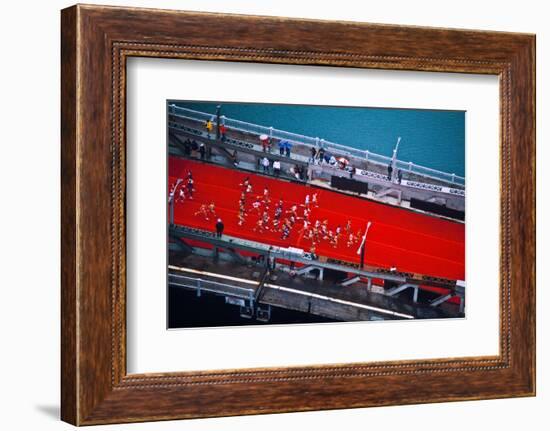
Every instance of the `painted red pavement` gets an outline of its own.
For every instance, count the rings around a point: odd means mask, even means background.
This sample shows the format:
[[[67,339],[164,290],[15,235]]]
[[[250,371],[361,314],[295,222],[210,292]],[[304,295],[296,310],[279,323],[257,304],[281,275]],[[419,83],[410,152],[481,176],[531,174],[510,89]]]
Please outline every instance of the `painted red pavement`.
[[[465,224],[450,221],[316,187],[307,186],[186,159],[169,157],[169,186],[179,178],[185,179],[191,170],[195,184],[195,192],[192,200],[187,199],[182,203],[176,203],[174,214],[176,224],[206,229],[214,231],[215,220],[212,216],[208,222],[203,216],[195,215],[201,204],[215,203],[216,215],[223,220],[226,234],[281,246],[292,246],[309,250],[311,242],[300,234],[302,223],[298,220],[287,240],[282,240],[279,232],[253,232],[258,216],[252,209],[252,202],[267,186],[272,201],[269,213],[272,221],[275,203],[281,198],[284,202],[284,212],[294,205],[303,204],[307,194],[317,193],[319,201],[318,209],[312,206],[310,221],[328,219],[329,229],[334,231],[339,224],[344,232],[347,221],[351,220],[353,232],[363,234],[368,221],[372,223],[368,233],[365,260],[366,264],[384,268],[396,267],[398,271],[413,272],[458,280],[465,280]],[[348,248],[343,234],[336,249],[325,240],[317,246],[317,254],[351,262],[360,262],[357,253],[358,244]],[[238,226],[238,204],[242,189],[240,185],[246,177],[250,178],[253,190],[247,197],[247,217],[244,226]]]

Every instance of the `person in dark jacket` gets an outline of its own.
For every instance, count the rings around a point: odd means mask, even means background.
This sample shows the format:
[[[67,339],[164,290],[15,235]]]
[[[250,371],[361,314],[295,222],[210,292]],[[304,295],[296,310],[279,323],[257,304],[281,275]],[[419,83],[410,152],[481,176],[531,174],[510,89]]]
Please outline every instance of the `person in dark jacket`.
[[[216,237],[220,238],[222,236],[224,228],[224,226],[223,222],[221,218],[218,218],[215,226],[216,228]]]
[[[316,155],[317,155],[317,151],[315,147],[313,145],[311,148],[311,154],[310,163],[315,163]]]
[[[200,142],[199,149],[200,157],[201,159],[205,159],[206,148],[204,143],[202,142]]]
[[[285,142],[282,140],[280,140],[278,144],[279,149],[279,153],[282,157],[284,155],[285,149]]]
[[[287,157],[290,157],[291,153],[291,148],[292,146],[288,140],[285,144],[285,153]]]
[[[324,160],[325,153],[325,149],[324,148],[320,148],[318,152],[319,163],[321,164]]]

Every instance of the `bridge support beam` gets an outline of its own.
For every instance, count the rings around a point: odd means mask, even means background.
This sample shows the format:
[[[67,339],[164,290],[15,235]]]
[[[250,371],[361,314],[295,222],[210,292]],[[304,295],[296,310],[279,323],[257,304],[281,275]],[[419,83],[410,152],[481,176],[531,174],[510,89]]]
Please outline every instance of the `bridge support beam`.
[[[256,319],[261,322],[269,322],[271,314],[271,306],[269,305],[261,306],[259,303],[256,309]]]
[[[443,303],[449,299],[454,295],[450,293],[449,294],[440,296],[431,302],[430,305],[434,307],[438,306]]]
[[[357,276],[353,276],[346,279],[339,284],[342,286],[348,286],[353,284],[359,281],[361,277]]]
[[[400,205],[402,201],[402,192],[403,191],[392,188],[386,188],[386,189],[379,191],[381,192],[376,193],[376,197],[379,198],[381,197],[394,195]]]
[[[229,254],[236,262],[243,263],[247,264],[247,260],[242,256],[235,251],[235,249],[227,247],[226,249]]]
[[[297,270],[296,273],[298,275],[303,275],[309,273],[314,270],[318,270],[319,272],[318,280],[323,280],[324,272],[324,268],[313,265],[307,265]]]
[[[393,288],[389,290],[385,293],[387,296],[393,296],[409,288],[415,288],[416,291],[418,288],[418,286],[409,283],[406,283],[399,286]]]
[[[169,247],[185,253],[187,254],[191,254],[195,251],[193,247],[188,244],[182,239],[176,236],[170,236],[170,238],[173,242],[170,243]]]
[[[301,275],[302,275],[306,274],[316,269],[321,269],[317,267],[312,265],[308,265],[301,268],[296,271],[296,274]]]

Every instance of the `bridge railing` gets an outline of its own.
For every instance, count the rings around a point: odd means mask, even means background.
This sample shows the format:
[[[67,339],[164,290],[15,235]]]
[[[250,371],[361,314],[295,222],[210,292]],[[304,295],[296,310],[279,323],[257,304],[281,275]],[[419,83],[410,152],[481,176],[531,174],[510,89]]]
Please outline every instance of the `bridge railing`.
[[[316,137],[311,137],[235,119],[224,116],[220,116],[221,123],[231,129],[247,133],[251,133],[257,135],[266,135],[274,139],[282,140],[286,140],[293,144],[303,144],[319,148],[323,148],[337,156],[355,157],[373,163],[384,166],[390,165],[393,158],[376,153],[347,146]],[[397,169],[424,177],[430,178],[456,185],[465,186],[465,179],[464,177],[430,168],[410,162],[406,162],[398,159],[395,164]],[[169,107],[169,113],[184,118],[205,122],[209,120],[216,124],[217,120],[216,115],[181,107],[171,104]]]
[[[239,297],[245,299],[254,300],[254,289],[241,287],[234,285],[201,278],[199,277],[192,277],[169,272],[168,279],[169,284],[196,290]]]

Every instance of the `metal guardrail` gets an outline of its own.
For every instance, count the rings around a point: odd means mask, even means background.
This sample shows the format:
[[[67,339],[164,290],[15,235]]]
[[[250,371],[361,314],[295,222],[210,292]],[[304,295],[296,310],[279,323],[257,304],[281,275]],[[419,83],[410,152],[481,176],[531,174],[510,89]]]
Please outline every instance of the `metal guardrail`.
[[[225,116],[221,116],[221,121],[227,128],[243,132],[259,135],[264,134],[272,138],[282,140],[286,140],[293,144],[303,144],[320,148],[325,148],[336,155],[356,157],[372,163],[387,166],[392,162],[392,158],[366,150],[362,150],[325,140],[318,137],[311,137],[256,124],[230,118]],[[395,166],[405,172],[409,172],[417,175],[434,179],[452,184],[465,186],[465,178],[452,173],[448,173],[413,163],[397,160]],[[181,107],[171,104],[169,106],[169,113],[180,117],[203,122],[210,120],[214,124],[216,124],[216,115]]]
[[[175,225],[170,228],[172,234],[200,241],[206,241],[212,244],[224,247],[230,246],[242,250],[268,254],[278,259],[283,259],[306,265],[346,272],[351,272],[363,277],[387,280],[402,283],[410,283],[434,285],[449,288],[453,288],[456,284],[456,280],[445,279],[421,274],[414,274],[388,270],[380,268],[360,268],[358,264],[342,261],[332,258],[322,261],[316,259],[311,254],[298,249],[292,250],[288,248],[276,246],[256,241],[230,236],[225,234],[220,238],[216,237],[212,232],[197,228],[193,228],[181,225]]]
[[[173,273],[169,273],[168,280],[170,285],[178,286],[196,290],[200,292],[202,291],[227,295],[242,298],[251,301],[255,301],[254,289],[240,287],[233,284],[223,283],[196,277],[187,276]]]

